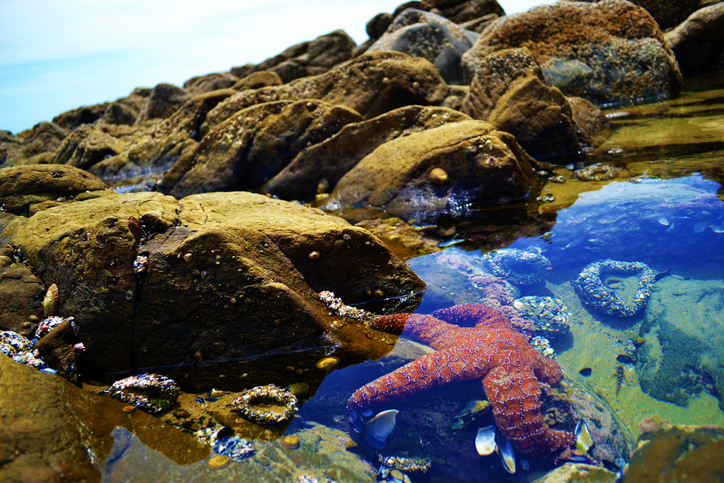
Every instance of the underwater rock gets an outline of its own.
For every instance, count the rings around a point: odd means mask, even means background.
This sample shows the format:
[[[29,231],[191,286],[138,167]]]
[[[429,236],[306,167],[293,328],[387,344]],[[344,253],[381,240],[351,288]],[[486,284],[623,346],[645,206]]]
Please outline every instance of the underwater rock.
[[[569,332],[569,326],[571,318],[571,311],[562,300],[550,297],[528,296],[514,300],[513,305],[522,317],[532,320],[534,325],[534,334],[544,336],[549,339],[555,339],[560,337]]]
[[[606,164],[595,164],[579,170],[574,171],[572,177],[581,181],[601,181],[616,178],[621,170],[621,168]]]
[[[472,47],[462,57],[463,66],[470,80],[478,69],[481,59],[492,52],[515,47],[527,47],[540,64],[548,85],[558,87],[565,95],[583,97],[596,104],[621,103],[665,98],[675,95],[681,87],[682,79],[674,56],[667,44],[661,29],[645,10],[624,0],[606,0],[599,2],[563,2],[537,7],[523,13],[507,15],[492,22]]]
[[[618,474],[601,467],[583,463],[571,463],[569,462],[539,478],[533,480],[533,483],[617,483]]]
[[[135,375],[113,383],[107,391],[112,396],[124,402],[130,403],[138,408],[153,414],[163,411],[167,409],[176,402],[180,392],[175,382],[167,377],[155,374],[145,373],[146,374]]]
[[[657,283],[657,289],[652,295],[639,333],[642,343],[637,347],[635,367],[643,390],[655,398],[686,407],[691,399],[705,390],[718,399],[720,407],[724,407],[724,370],[719,362],[724,360],[724,338],[720,329],[724,320],[721,310],[724,299],[724,283],[720,280],[684,280],[668,277]]]
[[[609,259],[597,261],[586,266],[573,284],[583,303],[588,306],[613,316],[623,318],[635,315],[645,308],[655,281],[655,274],[647,265],[641,262],[622,262]],[[619,274],[623,276],[638,275],[638,288],[630,301],[624,301],[616,292],[604,285],[602,277],[608,274]]]
[[[724,472],[724,462],[721,457],[724,446],[724,428],[711,426],[684,426],[674,425],[656,418],[646,418],[641,424],[642,431],[638,441],[638,445],[624,474],[623,482],[660,483],[671,483],[684,481],[695,483],[703,483],[711,481]]]
[[[525,200],[536,187],[536,180],[532,165],[533,161],[520,147],[512,136],[483,121],[462,121],[447,124],[386,142],[364,158],[341,178],[322,208],[332,211],[363,207],[382,210],[391,215],[423,220],[459,214],[477,204],[488,206],[509,204],[516,200]],[[445,169],[450,181],[444,186],[437,186],[430,182],[429,173],[436,168]]]
[[[487,253],[483,257],[483,262],[485,267],[494,275],[504,279],[515,285],[533,285],[543,281],[543,276],[552,270],[551,264],[547,258],[538,252],[508,248],[506,249],[500,249]]]

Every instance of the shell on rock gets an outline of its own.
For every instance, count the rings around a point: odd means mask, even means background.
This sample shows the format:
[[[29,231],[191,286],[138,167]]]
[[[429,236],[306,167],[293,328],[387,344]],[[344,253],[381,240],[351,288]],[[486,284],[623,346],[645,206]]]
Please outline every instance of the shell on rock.
[[[438,167],[432,169],[429,174],[428,178],[431,184],[435,186],[445,186],[449,183],[450,179],[448,173],[443,169]]]
[[[46,293],[43,302],[44,317],[49,317],[54,315],[58,312],[59,306],[59,291],[57,285],[53,283],[51,284]]]
[[[147,412],[152,413],[160,412],[168,408],[175,402],[181,392],[173,380],[167,377],[155,374],[146,373],[133,376],[117,381],[106,391],[112,396]]]

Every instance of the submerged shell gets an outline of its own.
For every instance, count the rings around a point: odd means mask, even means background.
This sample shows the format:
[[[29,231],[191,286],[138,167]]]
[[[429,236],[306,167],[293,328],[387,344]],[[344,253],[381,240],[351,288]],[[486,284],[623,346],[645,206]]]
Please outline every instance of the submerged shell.
[[[497,446],[495,441],[496,431],[495,425],[489,425],[491,426],[482,427],[478,429],[475,440],[475,446],[479,455],[484,456],[490,455],[496,450]]]
[[[396,417],[399,411],[394,409],[391,409],[381,412],[365,423],[364,432],[365,439],[370,443],[370,445],[378,449],[383,449],[386,445],[387,439],[393,430],[396,424]]]
[[[56,284],[51,284],[46,293],[43,302],[43,306],[44,316],[49,317],[54,315],[58,312],[59,306],[59,292],[58,288]]]
[[[498,433],[498,443],[497,450],[504,468],[507,472],[511,474],[515,474],[516,470],[516,465],[514,453],[513,448],[510,442],[502,433]]]

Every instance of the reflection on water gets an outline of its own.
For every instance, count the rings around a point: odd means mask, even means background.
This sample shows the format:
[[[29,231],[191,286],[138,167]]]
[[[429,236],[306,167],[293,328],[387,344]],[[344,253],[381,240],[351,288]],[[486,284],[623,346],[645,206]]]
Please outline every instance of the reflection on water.
[[[610,414],[608,430],[615,436],[608,440],[608,462],[627,456],[643,418],[657,415],[676,424],[724,424],[724,331],[724,202],[718,197],[723,177],[724,141],[724,89],[692,93],[674,101],[609,111],[614,135],[589,160],[622,168],[616,179],[588,182],[574,180],[570,169],[561,168],[556,172],[567,180],[564,184],[550,183],[544,190],[556,201],[541,205],[540,212],[555,215],[555,225],[542,236],[519,239],[507,247],[545,256],[552,268],[540,283],[514,286],[515,297],[532,296],[556,298],[571,311],[566,335],[548,341],[566,375],[566,391]],[[210,480],[263,481],[375,481],[375,472],[386,456],[431,463],[428,472],[408,472],[412,481],[479,481],[483,478],[514,481],[502,468],[496,456],[478,456],[474,444],[477,428],[491,423],[480,380],[447,385],[378,409],[399,409],[398,422],[385,449],[378,452],[349,429],[345,401],[357,388],[430,351],[426,346],[401,338],[390,356],[333,372],[325,379],[315,396],[305,404],[285,434],[298,436],[302,443],[297,447],[256,440],[257,455],[222,470],[210,470],[204,461],[181,467],[144,447],[119,430],[112,459],[106,465],[105,480],[115,482],[138,473],[138,461],[153,461],[154,474]],[[646,264],[656,274],[644,310],[619,318],[583,304],[572,283],[587,265],[605,259]],[[463,246],[446,248],[447,262],[438,254],[410,259],[410,265],[428,284],[419,311],[425,313],[460,303],[479,302],[482,295],[472,276],[485,269],[482,252]],[[602,273],[601,284],[629,304],[639,285],[638,273]],[[522,457],[524,482],[540,475],[542,468]],[[548,412],[546,417],[565,421],[570,415]],[[543,406],[557,407],[555,390]]]

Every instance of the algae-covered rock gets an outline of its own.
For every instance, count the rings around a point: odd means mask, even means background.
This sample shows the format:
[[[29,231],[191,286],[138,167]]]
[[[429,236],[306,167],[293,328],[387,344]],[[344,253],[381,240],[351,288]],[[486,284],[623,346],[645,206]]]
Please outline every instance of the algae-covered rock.
[[[721,457],[724,446],[724,428],[712,426],[679,426],[654,418],[647,418],[641,424],[641,432],[639,443],[625,472],[623,479],[623,483],[672,483],[676,482],[701,483],[716,481],[719,475],[724,474],[724,462]]]
[[[26,215],[33,205],[51,201],[58,202],[70,200],[79,195],[89,192],[105,190],[107,186],[104,182],[83,170],[71,166],[43,164],[39,165],[14,167],[0,170],[0,203],[5,211],[16,214]]]
[[[252,106],[235,114],[224,122],[214,127],[202,140],[194,151],[179,159],[161,182],[164,191],[178,197],[209,191],[255,190],[280,171],[299,153],[309,146],[316,144],[335,134],[346,124],[361,120],[361,115],[345,106],[334,106],[312,99],[297,101],[281,101]]]
[[[593,145],[595,132],[601,130],[606,121],[600,110],[581,97],[574,103],[557,88],[547,86],[542,72],[531,52],[526,47],[493,52],[482,59],[473,78],[468,95],[464,98],[461,110],[477,119],[486,120],[501,130],[513,134],[522,147],[532,156],[548,156],[577,155]]]
[[[314,198],[317,193],[330,193],[343,175],[380,145],[393,139],[439,126],[443,124],[471,119],[469,117],[455,110],[441,107],[407,106],[393,110],[371,119],[347,124],[340,131],[324,141],[302,150],[291,160],[287,166],[262,186],[261,191],[287,199],[309,200]]]
[[[450,123],[395,139],[381,145],[363,159],[340,180],[324,207],[328,209],[337,209],[366,207],[386,210],[388,214],[409,216],[418,213],[423,217],[438,216],[464,209],[467,203],[493,204],[525,197],[535,189],[535,177],[530,159],[509,134],[495,129],[491,124],[481,121],[463,121]]]
[[[447,86],[433,65],[424,59],[414,58],[398,52],[375,52],[360,56],[337,66],[323,74],[294,80],[286,84],[241,92],[222,102],[209,113],[201,129],[201,134],[206,134],[214,126],[229,118],[236,112],[255,104],[281,100],[319,99],[332,105],[343,105],[358,112],[368,119],[393,109],[407,105],[436,105],[442,102],[447,92]]]
[[[337,347],[337,356],[347,364],[388,350],[385,343],[359,336],[363,326],[341,322],[318,297],[320,291],[331,290],[350,304],[369,300],[373,291],[393,298],[421,288],[425,284],[372,235],[324,212],[243,192],[197,195],[180,200],[154,193],[117,195],[60,206],[37,213],[33,218],[12,220],[1,235],[17,247],[45,284],[55,283],[59,290],[59,316],[74,315],[86,348],[84,373],[101,377],[130,370],[158,372],[181,378],[185,384],[202,387],[226,383],[231,387],[247,385],[274,372],[292,382],[318,361],[329,347]],[[257,363],[257,373],[249,374],[247,363]],[[289,366],[300,367],[300,372],[284,370]],[[232,378],[247,373],[249,379]]]
[[[28,267],[16,260],[16,255],[11,247],[0,248],[0,330],[10,330],[29,337],[43,314],[42,300],[44,293],[43,286]]]
[[[624,0],[604,0],[596,3],[576,2],[560,2],[531,9],[527,12],[501,17],[488,26],[474,45],[461,58],[469,79],[478,70],[481,60],[490,53],[508,48],[527,47],[540,65],[548,84],[559,88],[565,95],[583,97],[597,104],[622,103],[666,98],[675,95],[681,86],[682,80],[676,61],[658,25],[644,9]]]

